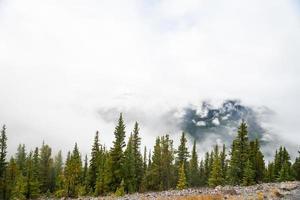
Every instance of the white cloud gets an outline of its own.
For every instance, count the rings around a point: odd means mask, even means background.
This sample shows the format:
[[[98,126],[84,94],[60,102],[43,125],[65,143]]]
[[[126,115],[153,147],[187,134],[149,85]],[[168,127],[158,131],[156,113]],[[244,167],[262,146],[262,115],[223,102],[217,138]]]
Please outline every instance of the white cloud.
[[[155,113],[167,111],[171,107],[180,107],[189,103],[196,103],[203,99],[238,98],[250,105],[266,105],[278,113],[273,125],[274,131],[284,135],[292,141],[299,140],[299,105],[299,57],[300,45],[299,6],[293,1],[241,1],[233,0],[224,2],[200,0],[182,1],[167,0],[161,1],[142,1],[132,0],[128,1],[66,0],[55,1],[49,0],[2,0],[0,4],[0,123],[6,123],[8,127],[11,152],[20,141],[35,146],[44,139],[57,149],[71,148],[76,140],[87,153],[96,129],[101,129],[103,143],[109,144],[112,139],[113,125],[98,118],[97,111],[100,107],[120,107],[126,109],[137,108],[143,113]],[[150,125],[144,128],[149,141],[156,134]],[[174,130],[166,125],[165,131]]]

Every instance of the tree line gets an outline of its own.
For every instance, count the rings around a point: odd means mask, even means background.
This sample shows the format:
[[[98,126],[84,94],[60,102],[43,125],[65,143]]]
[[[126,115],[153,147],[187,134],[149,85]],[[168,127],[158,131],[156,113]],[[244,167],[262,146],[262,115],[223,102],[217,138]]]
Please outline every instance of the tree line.
[[[233,185],[250,185],[265,182],[272,182],[292,180],[300,180],[300,156],[292,163],[288,152],[285,147],[280,147],[275,153],[274,160],[266,165],[263,153],[261,152],[259,140],[249,141],[247,127],[244,121],[239,125],[237,135],[229,149],[225,145],[221,146],[215,145],[212,151],[206,153],[204,158],[200,160],[197,154],[197,145],[195,140],[191,152],[188,150],[186,134],[182,133],[179,146],[174,148],[172,139],[167,135],[157,137],[152,151],[147,151],[145,146],[142,153],[139,124],[136,122],[126,144],[125,139],[125,125],[121,113],[114,131],[115,138],[112,147],[108,149],[100,143],[98,130],[95,135],[89,161],[86,154],[83,159],[76,142],[72,151],[68,152],[67,156],[64,162],[60,151],[53,157],[51,147],[45,143],[39,148],[27,152],[24,144],[18,146],[17,153],[8,160],[7,155],[7,138],[5,125],[1,130],[0,143],[0,199],[33,199],[43,196],[67,197],[94,196],[113,194],[121,196],[127,193],[168,190],[169,189],[183,189],[188,187],[215,186],[228,184]]]

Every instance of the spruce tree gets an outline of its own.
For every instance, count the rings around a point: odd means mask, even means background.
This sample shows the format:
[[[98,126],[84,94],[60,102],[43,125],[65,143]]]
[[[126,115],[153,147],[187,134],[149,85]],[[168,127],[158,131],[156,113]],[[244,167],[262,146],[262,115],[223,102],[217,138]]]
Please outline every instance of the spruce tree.
[[[282,166],[280,171],[279,174],[278,181],[282,182],[285,181],[290,181],[291,179],[290,168],[290,164],[287,162],[285,162]]]
[[[25,183],[24,190],[24,195],[26,198],[27,199],[36,199],[39,195],[39,184],[38,177],[35,176],[34,171],[33,158],[33,154],[34,153],[30,152],[26,160],[26,174],[24,178],[24,185]]]
[[[134,170],[135,176],[134,191],[138,191],[142,181],[144,172],[143,165],[143,158],[140,150],[141,140],[139,131],[140,129],[138,123],[136,122],[134,126],[132,140],[132,144],[134,159]]]
[[[82,188],[83,192],[82,190],[82,195],[84,195],[88,194],[89,190],[88,177],[88,160],[87,155],[85,155],[84,164],[83,170],[82,173],[82,186],[83,184]]]
[[[227,164],[226,155],[227,157],[226,152],[226,147],[224,143],[222,149],[222,150],[220,154],[220,156],[221,168],[223,181],[226,181],[227,169],[228,168]]]
[[[144,147],[143,162],[143,178],[145,173],[146,173],[147,169],[147,148],[145,145]]]
[[[147,175],[147,189],[150,190],[161,190],[162,188],[161,169],[162,157],[161,144],[160,139],[161,138],[157,137],[151,161],[149,160],[149,171]]]
[[[216,145],[214,151],[214,156],[213,160],[212,169],[208,182],[209,186],[214,187],[214,186],[223,185],[224,182],[222,169],[220,156],[219,155],[218,145]]]
[[[6,128],[4,124],[1,131],[0,140],[0,198],[1,198],[5,199],[7,195],[6,194],[7,191],[5,190],[7,189],[6,186],[5,174],[7,165],[6,159],[7,149],[7,143]]]
[[[229,183],[234,184],[232,185],[240,184],[244,176],[245,166],[248,160],[249,155],[249,145],[248,138],[247,133],[248,135],[247,126],[246,124],[243,120],[242,122],[238,129],[238,134],[232,144],[231,155],[229,171],[228,176],[229,174]]]
[[[90,161],[89,166],[88,176],[89,182],[89,186],[91,189],[93,193],[95,190],[96,183],[96,179],[98,175],[99,171],[99,159],[100,151],[99,136],[99,132],[97,131],[95,135],[94,142],[92,148]]]
[[[295,179],[299,181],[300,179],[300,151],[298,151],[299,155],[295,160],[294,165],[293,163],[293,167]]]
[[[26,190],[26,186],[24,178],[24,177],[21,173],[17,176],[15,184],[12,190],[11,199],[25,200],[26,198],[25,194]]]
[[[17,179],[18,172],[17,169],[17,165],[15,159],[12,157],[9,162],[6,171],[6,194],[4,198],[2,199],[7,200],[12,199],[13,191],[15,187]]]
[[[39,163],[40,169],[39,174],[40,178],[39,183],[40,181],[40,191],[45,194],[48,191],[52,192],[51,191],[51,172],[53,161],[51,157],[51,150],[50,146],[43,143],[41,148],[40,151],[40,165]]]
[[[264,177],[265,165],[262,152],[261,153],[259,142],[257,138],[255,141],[251,141],[250,144],[249,155],[249,159],[251,160],[254,172],[255,172],[255,176],[254,179],[256,183],[262,182]]]
[[[196,148],[196,140],[194,140],[194,142],[192,150],[191,158],[189,164],[189,170],[190,184],[188,184],[192,187],[196,187],[199,186],[200,180],[199,173],[198,158]]]
[[[186,174],[187,176],[188,159],[190,157],[189,152],[187,146],[187,140],[184,132],[183,132],[180,139],[180,144],[176,152],[177,153],[176,162],[176,169],[179,170],[182,165],[183,163],[184,165],[185,176]],[[178,172],[178,170],[176,174],[180,174]],[[180,177],[177,177],[177,181],[179,178]]]
[[[208,185],[208,181],[210,173],[210,164],[209,164],[211,159],[210,158],[209,152],[206,152],[205,156],[204,165],[204,172],[203,181],[204,185]]]
[[[53,166],[54,168],[55,190],[59,190],[63,189],[63,162],[62,153],[60,150],[55,157],[54,160],[54,166]]]
[[[174,186],[175,186],[176,183],[174,178],[175,172],[173,164],[174,159],[174,155],[173,142],[169,137],[169,135],[164,135],[166,136],[162,136],[160,141],[161,145],[161,180],[162,178],[161,184],[161,188],[159,189],[166,190],[167,190]]]
[[[247,186],[252,185],[255,183],[255,170],[254,172],[252,164],[250,160],[249,159],[246,163],[244,170],[244,173],[242,181],[243,185]]]
[[[265,182],[274,182],[275,180],[274,167],[274,163],[272,162],[270,162],[267,167],[264,178]]]
[[[203,160],[200,161],[199,170],[199,186],[205,186],[207,182],[205,173],[205,169]]]
[[[133,138],[132,133],[129,138],[128,143],[126,149],[124,153],[125,156],[123,168],[124,174],[124,181],[123,185],[127,193],[133,193],[135,190],[137,186],[136,183],[136,176],[135,171],[136,173],[135,165],[135,161],[133,145]]]
[[[69,152],[68,155],[66,162],[65,171],[65,188],[67,197],[77,197],[78,195],[79,190],[81,182],[82,182],[82,161],[77,144],[76,142],[73,150],[71,155]]]
[[[187,183],[186,179],[184,163],[182,163],[178,171],[178,178],[179,176],[176,188],[180,190],[185,189],[187,187]]]
[[[125,125],[123,120],[122,113],[121,113],[119,118],[118,123],[114,131],[115,139],[113,142],[113,146],[111,149],[110,154],[112,162],[112,175],[111,186],[113,191],[115,191],[120,185],[123,178],[123,170],[122,172],[124,161],[124,154],[123,149],[125,146],[125,140],[124,142],[125,136]]]
[[[16,157],[16,161],[18,169],[19,172],[23,175],[25,175],[25,171],[26,157],[26,149],[24,144],[22,145],[20,144],[17,149]]]

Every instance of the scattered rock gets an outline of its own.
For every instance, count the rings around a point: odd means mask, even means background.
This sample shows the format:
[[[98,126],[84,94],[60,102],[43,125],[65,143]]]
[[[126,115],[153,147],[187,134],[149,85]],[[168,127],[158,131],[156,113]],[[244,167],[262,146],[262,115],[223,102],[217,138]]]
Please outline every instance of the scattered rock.
[[[234,189],[225,189],[227,190],[222,190],[222,194],[229,195],[237,195],[238,194],[236,190]]]
[[[290,191],[296,189],[298,186],[299,185],[293,182],[284,182],[280,184],[280,189],[287,191]]]

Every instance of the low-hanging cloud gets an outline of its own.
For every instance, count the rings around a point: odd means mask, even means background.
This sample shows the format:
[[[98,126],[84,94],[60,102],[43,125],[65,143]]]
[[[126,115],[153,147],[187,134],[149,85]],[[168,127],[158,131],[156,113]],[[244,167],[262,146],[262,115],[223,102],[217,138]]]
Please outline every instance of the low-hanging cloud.
[[[9,137],[9,152],[14,152],[19,142],[26,143],[29,148],[33,148],[44,140],[56,149],[70,150],[76,141],[83,152],[88,153],[96,130],[100,131],[101,141],[107,145],[111,144],[115,122],[120,112],[124,112],[124,120],[141,121],[141,128],[145,142],[154,141],[154,135],[180,130],[178,118],[189,104],[198,105],[205,99],[230,99],[237,98],[249,107],[266,106],[276,113],[273,117],[273,121],[263,124],[263,128],[286,138],[289,142],[300,141],[299,105],[300,97],[300,80],[298,76],[300,72],[300,48],[299,3],[293,0],[267,1],[255,0],[244,1],[234,0],[225,1],[205,0],[164,0],[160,1],[138,0],[59,0],[0,0],[0,123],[7,125]],[[128,124],[127,133],[131,131],[132,125]],[[116,113],[114,121],[111,113]],[[215,124],[222,123],[215,120]]]

